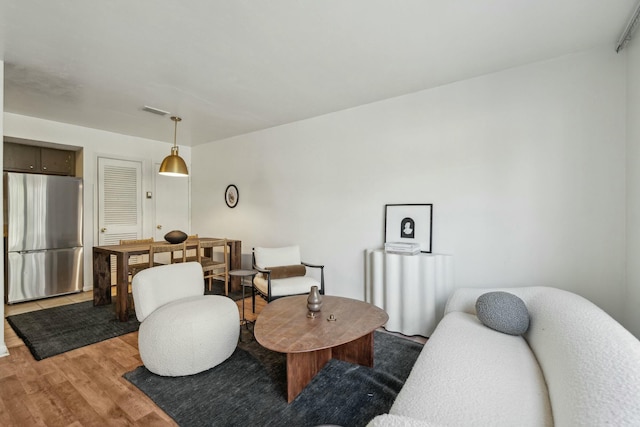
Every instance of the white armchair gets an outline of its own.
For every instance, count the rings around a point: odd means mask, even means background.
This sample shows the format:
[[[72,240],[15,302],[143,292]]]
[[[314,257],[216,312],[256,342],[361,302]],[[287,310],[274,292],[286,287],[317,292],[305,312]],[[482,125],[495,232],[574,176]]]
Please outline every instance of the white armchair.
[[[237,345],[239,334],[239,312],[236,304],[230,298],[214,295],[204,295],[204,281],[202,266],[196,262],[187,262],[149,268],[141,271],[133,277],[132,290],[137,318],[141,322],[138,338],[140,356],[146,368],[153,373],[164,376],[176,376],[191,375],[212,368],[230,357]]]
[[[253,309],[255,313],[255,292],[268,302],[280,297],[310,293],[311,286],[318,286],[320,293],[324,295],[324,265],[317,265],[301,262],[300,250],[299,246],[289,246],[287,247],[273,248],[257,247],[253,249],[253,268],[262,274],[255,275],[253,283]],[[313,277],[306,275],[306,268],[320,269],[320,281]]]

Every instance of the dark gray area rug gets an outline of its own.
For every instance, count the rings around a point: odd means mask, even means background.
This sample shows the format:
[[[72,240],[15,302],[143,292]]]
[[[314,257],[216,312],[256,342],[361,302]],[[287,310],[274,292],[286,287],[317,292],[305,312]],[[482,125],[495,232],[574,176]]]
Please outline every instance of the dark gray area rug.
[[[18,336],[21,337],[37,361],[78,348],[138,330],[139,324],[135,316],[131,316],[127,322],[120,322],[116,319],[114,305],[109,305],[94,307],[92,300],[79,303],[45,309],[17,315],[8,316],[7,320]]]
[[[195,375],[183,377],[162,377],[151,373],[143,366],[123,376],[146,394],[181,426],[315,426],[321,424],[332,424],[348,427],[365,426],[373,417],[388,411],[410,372],[422,348],[421,344],[383,332],[376,332],[374,340],[374,367],[370,368],[332,359],[290,405],[286,400],[286,356],[261,347],[244,328],[242,341],[232,356],[225,362],[207,371]]]
[[[37,361],[78,348],[139,330],[139,323],[132,312],[127,322],[120,322],[116,319],[114,304],[94,307],[92,300],[84,302],[30,312],[6,317],[7,321],[16,333],[25,343]],[[214,281],[211,292],[207,286],[205,294],[222,295],[224,290],[224,283]],[[241,292],[230,292],[228,296],[235,300],[241,300],[242,296]],[[245,290],[245,296],[250,297],[250,290]]]

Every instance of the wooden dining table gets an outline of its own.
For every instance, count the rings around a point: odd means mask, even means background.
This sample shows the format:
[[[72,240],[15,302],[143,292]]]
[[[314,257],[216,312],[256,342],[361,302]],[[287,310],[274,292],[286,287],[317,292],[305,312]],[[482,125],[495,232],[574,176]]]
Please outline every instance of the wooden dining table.
[[[94,306],[106,305],[112,302],[111,290],[112,282],[111,275],[112,267],[111,262],[114,255],[116,262],[116,316],[121,321],[127,321],[129,317],[128,279],[129,271],[129,260],[131,256],[148,255],[150,251],[150,244],[141,244],[93,246],[93,274]],[[241,269],[241,240],[226,239],[229,249],[229,270]],[[199,241],[219,240],[219,238],[204,238],[191,239],[186,242],[187,249],[196,249]],[[237,290],[241,289],[240,278],[230,277],[231,290]],[[154,242],[167,244],[167,242]]]

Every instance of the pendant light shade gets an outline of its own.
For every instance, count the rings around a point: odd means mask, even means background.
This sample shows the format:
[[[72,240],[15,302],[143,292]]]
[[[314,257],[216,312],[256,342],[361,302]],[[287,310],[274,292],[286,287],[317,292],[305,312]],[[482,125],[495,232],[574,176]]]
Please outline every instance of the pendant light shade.
[[[175,122],[174,131],[174,145],[171,149],[171,154],[164,159],[160,167],[159,172],[161,175],[172,176],[188,176],[188,169],[184,160],[179,156],[176,142],[177,136],[177,125],[181,118],[172,115],[171,120]]]

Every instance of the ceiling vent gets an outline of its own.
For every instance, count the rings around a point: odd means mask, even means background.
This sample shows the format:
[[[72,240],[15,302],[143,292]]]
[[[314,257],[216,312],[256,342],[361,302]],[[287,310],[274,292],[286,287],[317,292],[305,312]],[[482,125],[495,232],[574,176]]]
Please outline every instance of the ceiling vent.
[[[620,37],[617,44],[616,48],[616,52],[619,53],[626,45],[631,39],[635,30],[638,25],[640,21],[640,2],[636,8],[629,21],[623,33]]]
[[[144,111],[158,115],[163,116],[170,114],[168,111],[166,111],[156,108],[148,106],[145,105],[142,109]]]

